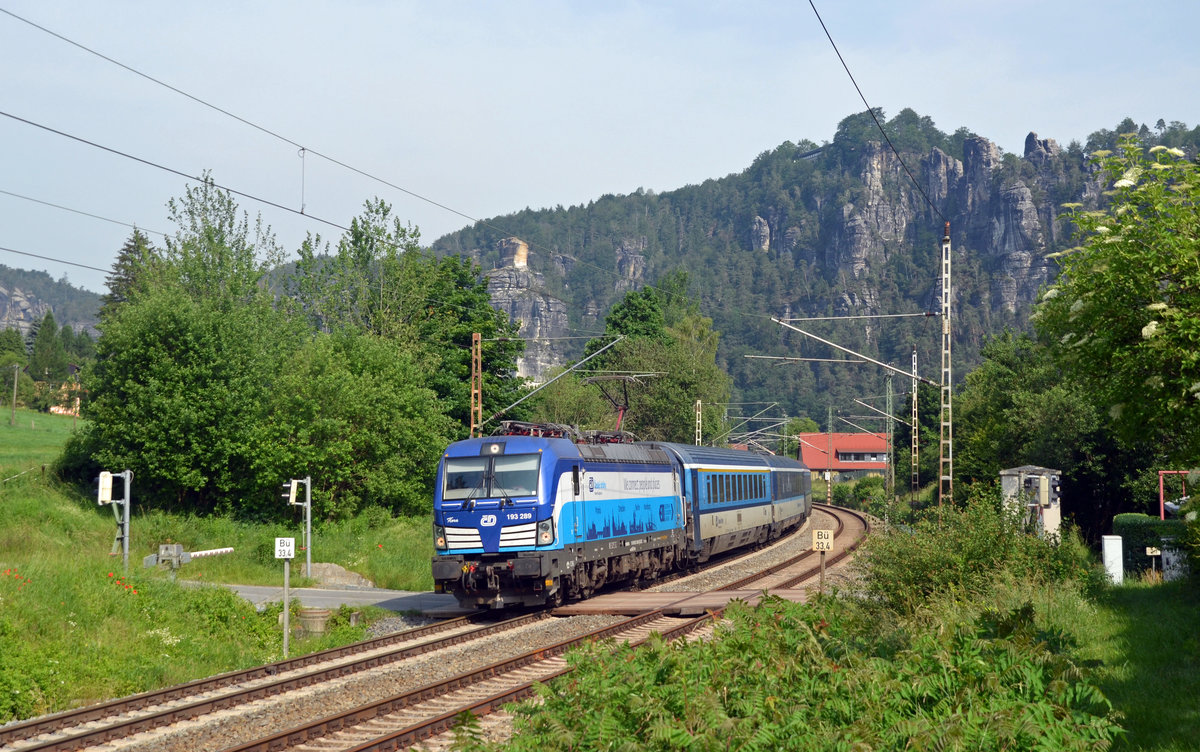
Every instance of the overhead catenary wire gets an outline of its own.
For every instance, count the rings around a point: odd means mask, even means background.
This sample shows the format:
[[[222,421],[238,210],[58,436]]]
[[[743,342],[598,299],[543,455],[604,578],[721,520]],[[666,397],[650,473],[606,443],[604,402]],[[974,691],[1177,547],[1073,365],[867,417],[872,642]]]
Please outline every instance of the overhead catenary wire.
[[[488,220],[483,220],[305,145],[298,141],[166,82],[77,41],[1,7],[0,12],[109,63],[278,140],[296,148],[302,157],[311,154],[357,174],[497,232],[512,235],[506,228]],[[854,78],[814,5],[810,0],[813,11],[842,64],[884,138],[932,209],[937,212],[890,141]],[[345,232],[349,229],[340,224],[308,213],[304,201],[304,185],[301,186],[301,207],[297,209],[213,182],[216,186],[233,194],[288,212],[309,218]],[[9,115],[14,118],[105,150],[173,173],[189,179],[200,179],[182,172],[106,147]],[[717,302],[716,307],[729,315],[737,315],[766,319],[770,315],[729,308]],[[618,278],[620,273],[576,258],[578,264]],[[644,285],[668,297],[674,294],[655,285]],[[532,249],[543,250],[540,244],[528,243]],[[95,269],[86,265],[72,264],[84,268]],[[50,256],[44,259],[58,261]]]
[[[298,210],[268,199],[215,182],[209,177],[199,177],[188,173],[90,140],[19,116],[5,111],[0,111],[0,115],[13,120],[109,153],[191,180],[209,183],[215,187],[241,197],[284,211],[309,218],[320,223],[348,232],[349,227],[309,214],[303,214]]]
[[[875,114],[874,110],[868,102],[819,13],[816,8],[814,0],[808,1],[820,25],[855,89],[892,153],[896,156],[910,180],[921,195],[928,206],[943,222],[947,221],[940,211],[933,203],[924,189],[914,176],[906,163],[892,143],[885,130]]]
[[[248,119],[146,73],[8,10],[0,7],[0,12],[131,73],[256,130],[298,149],[302,158],[311,154],[359,175],[394,189],[419,200],[502,234],[516,235],[493,221],[478,218],[321,152]],[[308,213],[303,198],[304,165],[302,164],[301,208],[297,210],[273,202],[262,201],[268,205],[319,221],[346,231],[341,225],[323,220]],[[620,279],[621,275],[614,270],[590,263],[581,259],[575,259],[578,265],[593,269]],[[750,316],[756,318],[767,318],[767,314],[757,314],[720,307],[728,313]],[[652,285],[644,285],[669,297],[674,294]],[[256,200],[262,200],[241,192],[230,191],[235,194]],[[527,243],[531,249],[543,250],[539,243]],[[172,171],[187,177],[184,173]]]
[[[6,190],[0,189],[1,194],[61,210],[141,231],[159,236],[166,237],[166,233],[141,227],[135,224],[122,221],[80,210]]]
[[[0,251],[8,252],[19,255],[51,261],[89,270],[105,273],[111,273],[113,268],[104,269],[88,265],[47,256],[28,252],[2,246],[0,246]]]

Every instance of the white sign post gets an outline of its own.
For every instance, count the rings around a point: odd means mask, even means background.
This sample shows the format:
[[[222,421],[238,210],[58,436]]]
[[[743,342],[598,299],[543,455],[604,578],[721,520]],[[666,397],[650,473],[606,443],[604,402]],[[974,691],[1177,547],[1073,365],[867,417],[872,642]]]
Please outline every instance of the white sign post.
[[[290,562],[295,556],[295,539],[279,537],[275,539],[275,558],[284,560],[283,611],[283,659],[288,658],[290,629],[289,616],[289,603],[290,599],[289,592]]]
[[[825,574],[825,560],[826,552],[832,550],[833,530],[817,529],[813,529],[813,539],[812,550],[820,552],[820,577],[819,588],[821,593],[823,593]]]

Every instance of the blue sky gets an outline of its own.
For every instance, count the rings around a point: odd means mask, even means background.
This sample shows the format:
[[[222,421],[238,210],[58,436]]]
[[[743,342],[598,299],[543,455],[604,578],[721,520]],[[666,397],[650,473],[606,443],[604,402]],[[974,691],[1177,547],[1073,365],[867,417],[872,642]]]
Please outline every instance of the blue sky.
[[[829,141],[839,120],[864,108],[807,2],[316,2],[196,3],[0,0],[0,7],[299,144],[401,187],[403,192],[311,155],[301,159],[295,147],[111,64],[0,12],[0,111],[194,176],[210,169],[216,182],[298,211],[303,201],[307,217],[240,198],[241,207],[272,226],[282,247],[292,252],[309,230],[334,240],[341,231],[317,220],[346,225],[369,197],[380,196],[429,241],[481,218],[647,189],[664,191],[743,170],[759,154],[787,140]],[[964,126],[1019,154],[1029,131],[1066,143],[1129,117],[1152,126],[1158,118],[1200,124],[1200,58],[1193,40],[1200,23],[1200,4],[1189,0],[993,2],[832,2],[815,3],[868,101],[891,115],[909,106],[948,132]],[[183,192],[186,179],[0,116],[0,247],[108,269],[131,229],[27,200],[35,199],[155,231],[172,232],[164,204]],[[0,264],[44,271],[102,293],[105,273],[0,251]]]

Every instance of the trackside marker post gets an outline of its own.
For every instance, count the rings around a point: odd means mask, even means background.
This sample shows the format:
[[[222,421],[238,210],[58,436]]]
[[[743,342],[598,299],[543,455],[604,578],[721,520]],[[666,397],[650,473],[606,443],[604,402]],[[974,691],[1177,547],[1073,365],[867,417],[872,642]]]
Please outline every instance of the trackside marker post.
[[[284,573],[283,596],[283,658],[287,659],[289,650],[289,635],[290,631],[289,616],[289,604],[290,596],[289,592],[290,562],[294,557],[295,551],[295,538],[275,538],[275,558],[284,560],[283,569]]]
[[[812,550],[820,553],[820,576],[819,589],[823,595],[825,575],[825,562],[826,552],[832,550],[833,530],[813,529],[813,539]]]

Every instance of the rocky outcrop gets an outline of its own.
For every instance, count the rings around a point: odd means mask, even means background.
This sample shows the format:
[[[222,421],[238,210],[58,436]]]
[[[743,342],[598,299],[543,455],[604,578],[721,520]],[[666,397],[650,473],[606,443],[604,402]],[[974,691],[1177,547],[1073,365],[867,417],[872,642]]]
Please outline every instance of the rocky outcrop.
[[[964,157],[961,162],[934,148],[921,165],[922,186],[931,203],[950,221],[953,246],[961,253],[979,254],[986,258],[985,269],[991,276],[992,305],[1009,313],[1036,300],[1037,291],[1049,281],[1053,273],[1045,258],[1049,243],[1055,240],[1054,211],[1036,203],[1031,185],[1016,177],[998,178],[1004,157],[998,146],[983,138],[973,137],[964,141]],[[865,280],[895,252],[911,245],[909,224],[937,221],[912,185],[895,155],[878,142],[868,142],[864,148],[860,173],[861,188],[852,201],[843,205],[825,263],[836,268],[850,286],[841,296],[841,306],[873,308],[872,286],[853,285],[850,280]],[[1056,142],[1030,133],[1026,141],[1025,156],[1038,171],[1038,189],[1044,189],[1056,176],[1050,167],[1062,153]]]
[[[0,286],[0,330],[11,328],[18,330],[22,337],[28,335],[35,323],[43,319],[50,306],[34,297],[15,287],[9,288]]]
[[[529,246],[518,238],[506,238],[497,243],[504,266],[488,273],[488,292],[494,307],[508,315],[510,320],[519,324],[519,336],[527,342],[524,354],[518,361],[517,374],[537,383],[543,381],[550,370],[561,363],[556,339],[568,335],[567,303],[545,292],[543,276],[529,269]],[[565,264],[566,257],[556,257]]]
[[[762,217],[757,215],[753,218],[750,233],[751,244],[753,249],[759,251],[769,251],[771,239],[770,227],[767,221]]]
[[[615,286],[617,294],[622,296],[625,292],[639,288],[644,280],[646,265],[645,253],[647,242],[645,237],[639,238],[626,238],[619,241],[616,246],[616,263],[617,279]]]
[[[1036,132],[1031,132],[1027,135],[1024,147],[1024,158],[1032,162],[1037,166],[1041,166],[1060,155],[1061,150],[1057,143],[1054,139],[1038,139]]]
[[[900,295],[920,295],[927,311],[938,308],[938,255],[943,222],[948,220],[955,253],[955,303],[975,310],[976,338],[988,328],[993,311],[1004,325],[1016,323],[1058,271],[1047,253],[1062,248],[1070,228],[1059,220],[1059,204],[1067,199],[1095,207],[1103,198],[1098,184],[1080,186],[1080,153],[1030,132],[1021,155],[1006,154],[987,138],[972,136],[963,140],[961,160],[936,147],[923,154],[904,153],[903,161],[883,142],[832,144],[777,163],[764,156],[760,181],[756,169],[734,177],[736,189],[687,187],[623,211],[607,204],[603,216],[581,206],[560,241],[579,257],[530,247],[514,237],[500,242],[495,249],[467,251],[477,257],[500,258],[499,268],[490,276],[495,305],[521,323],[523,335],[566,332],[566,308],[572,306],[572,320],[590,329],[598,328],[610,306],[626,292],[656,281],[646,276],[678,267],[692,272],[694,281],[714,287],[700,292],[719,302],[726,285],[751,285],[746,269],[788,281],[788,286],[759,285],[773,304],[846,315],[882,313]],[[537,379],[551,366],[565,361],[561,347],[531,343],[521,371]],[[821,160],[813,171],[790,169],[800,159]]]

